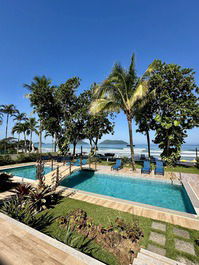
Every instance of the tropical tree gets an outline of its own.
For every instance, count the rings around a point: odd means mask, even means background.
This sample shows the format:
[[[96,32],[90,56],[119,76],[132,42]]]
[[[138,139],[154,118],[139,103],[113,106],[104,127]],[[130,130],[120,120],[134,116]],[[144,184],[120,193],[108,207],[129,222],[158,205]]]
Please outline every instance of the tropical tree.
[[[15,106],[16,105],[10,104],[8,105],[1,105],[0,112],[6,115],[6,127],[5,138],[9,137],[8,136],[8,131],[9,117],[11,117],[15,115],[17,112],[18,114],[18,111]]]
[[[156,89],[156,97],[152,103],[153,111],[153,124],[152,126],[156,131],[154,142],[163,150],[161,156],[168,164],[173,165],[180,159],[181,147],[187,134],[187,130],[197,126],[199,126],[199,100],[198,93],[199,91],[195,81],[195,72],[189,68],[182,68],[181,66],[174,64],[167,64],[157,59],[155,70],[151,76],[149,82],[150,90]],[[145,111],[150,114],[151,105],[145,110]]]
[[[22,112],[23,113],[18,112],[15,114],[14,115],[15,118],[12,120],[19,122],[26,121],[27,120],[27,116],[26,113]]]
[[[28,121],[25,122],[20,124],[22,132],[24,136],[24,142],[25,148],[25,152],[27,152],[27,135],[31,134],[30,133],[29,125]]]
[[[143,106],[149,92],[148,85],[148,78],[153,69],[153,64],[151,64],[142,77],[138,79],[135,69],[135,56],[133,55],[131,59],[131,63],[129,69],[125,70],[119,63],[115,64],[110,75],[108,77],[102,84],[96,86],[94,90],[94,96],[95,98],[91,105],[90,111],[94,114],[100,113],[102,111],[107,111],[118,112],[122,110],[126,116],[128,124],[131,155],[132,170],[136,170],[135,166],[134,155],[133,141],[132,126],[132,121],[135,115],[135,113],[140,103]]]
[[[46,107],[49,109],[51,107],[50,104],[52,95],[53,94],[48,92],[52,90],[53,89],[51,85],[52,81],[44,76],[40,77],[39,76],[35,76],[32,81],[31,84],[24,84],[24,87],[28,89],[31,92],[25,96],[30,99],[30,100],[35,112],[38,114],[40,122],[39,135],[39,152],[41,152],[42,146],[42,131],[43,127],[42,124],[44,113],[46,113]]]
[[[23,127],[22,123],[18,123],[20,122],[16,123],[12,129],[12,134],[14,135],[16,132],[18,135],[17,149],[17,153],[19,153],[19,145],[21,132],[22,134],[23,132],[24,127]]]
[[[39,134],[37,129],[38,127],[37,122],[35,118],[31,117],[32,118],[29,118],[27,122],[28,122],[28,126],[30,133],[30,138],[29,147],[29,151],[31,151],[32,137],[34,131],[36,134]]]

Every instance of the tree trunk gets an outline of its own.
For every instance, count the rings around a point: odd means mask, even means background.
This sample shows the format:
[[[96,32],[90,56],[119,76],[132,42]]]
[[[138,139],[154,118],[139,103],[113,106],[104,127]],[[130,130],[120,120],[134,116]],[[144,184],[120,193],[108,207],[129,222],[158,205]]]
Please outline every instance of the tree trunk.
[[[42,132],[41,123],[40,121],[39,135],[39,153],[43,152],[42,151]]]
[[[8,124],[9,118],[9,114],[7,114],[6,123],[6,132],[5,137],[7,140],[8,132]],[[4,151],[6,154],[7,146],[7,142],[5,142],[4,147]]]
[[[31,129],[30,135],[30,139],[29,148],[29,152],[33,151],[31,150],[32,148],[31,149],[32,143],[32,131]]]
[[[129,136],[130,147],[131,153],[131,158],[132,170],[134,171],[136,170],[134,158],[134,152],[133,141],[132,126],[132,118],[127,118],[128,122]]]
[[[73,158],[75,156],[76,152],[76,142],[73,142]]]
[[[24,143],[25,149],[25,153],[27,153],[26,140],[26,133],[24,131]]]
[[[7,140],[8,134],[8,124],[9,118],[9,114],[7,114],[6,125],[6,133],[5,137]]]
[[[92,139],[89,139],[90,145],[90,154],[92,154],[92,150],[93,148],[92,143]]]
[[[56,152],[57,139],[57,137],[55,133],[54,142],[54,152]]]
[[[18,134],[18,138],[17,149],[17,155],[19,152],[19,144],[20,138],[20,134]]]
[[[150,138],[149,131],[146,131],[147,140],[148,150],[148,156],[150,160],[150,155],[151,157],[150,152]]]

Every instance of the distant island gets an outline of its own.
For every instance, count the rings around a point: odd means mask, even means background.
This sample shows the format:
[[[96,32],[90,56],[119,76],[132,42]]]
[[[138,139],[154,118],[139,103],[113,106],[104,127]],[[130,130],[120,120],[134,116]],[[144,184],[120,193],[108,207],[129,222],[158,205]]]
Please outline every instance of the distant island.
[[[84,140],[80,140],[80,142],[79,140],[77,144],[80,145],[88,145],[88,143],[83,141]]]
[[[102,144],[111,145],[118,145],[116,144],[121,145],[127,145],[128,143],[122,140],[105,140],[101,142],[100,145]]]

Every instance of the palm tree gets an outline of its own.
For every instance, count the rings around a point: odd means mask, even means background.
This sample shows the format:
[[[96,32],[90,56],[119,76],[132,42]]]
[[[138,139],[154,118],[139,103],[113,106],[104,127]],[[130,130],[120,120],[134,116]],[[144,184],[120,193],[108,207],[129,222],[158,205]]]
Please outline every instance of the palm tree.
[[[12,104],[8,104],[10,105],[1,105],[1,107],[0,112],[6,115],[6,129],[5,138],[9,137],[8,136],[8,128],[9,119],[10,115],[11,117],[15,115],[17,112],[18,114],[18,111],[14,105]]]
[[[135,69],[135,56],[133,53],[130,66],[128,70],[125,70],[119,63],[115,64],[110,75],[108,77],[101,85],[96,85],[94,89],[94,98],[91,104],[90,110],[92,114],[96,114],[102,111],[118,112],[122,110],[126,116],[128,124],[131,155],[132,170],[136,170],[135,166],[134,155],[133,141],[132,126],[132,121],[135,115],[136,111],[140,105],[144,106],[148,94],[149,94],[148,78],[151,72],[153,71],[154,63],[151,64],[141,78],[137,77]]]
[[[28,118],[27,117],[26,113],[22,112],[22,113],[19,112],[15,114],[14,117],[16,118],[12,119],[18,122],[27,121]]]
[[[24,127],[23,127],[22,123],[18,123],[20,122],[16,123],[14,127],[12,129],[12,134],[14,135],[16,132],[18,134],[18,138],[17,149],[17,155],[19,151],[19,144],[20,138],[20,134],[24,132],[23,131]]]
[[[39,94],[42,89],[48,89],[52,82],[52,81],[44,76],[40,77],[39,76],[35,76],[33,79],[33,82],[30,84],[24,84],[24,87],[31,91],[32,93],[26,95],[27,99],[28,98],[34,97],[34,93],[37,94]],[[43,151],[42,150],[42,131],[43,129],[41,117],[40,118],[39,136],[39,152]],[[40,113],[40,108],[42,108],[42,105],[41,105],[34,110],[39,113]],[[36,106],[32,104],[34,107]]]
[[[30,132],[30,140],[29,147],[29,151],[31,151],[32,137],[33,132],[35,132],[37,135],[38,133],[37,127],[38,128],[36,119],[32,117],[28,119],[28,125]]]

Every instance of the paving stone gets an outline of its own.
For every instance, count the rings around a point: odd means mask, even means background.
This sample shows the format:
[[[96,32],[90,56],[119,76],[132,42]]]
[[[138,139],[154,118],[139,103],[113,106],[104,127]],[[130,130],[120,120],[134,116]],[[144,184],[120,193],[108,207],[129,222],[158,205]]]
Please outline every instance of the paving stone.
[[[175,239],[175,247],[176,249],[190,254],[195,255],[194,245],[192,243],[177,239]]]
[[[164,246],[165,245],[165,241],[166,241],[165,235],[155,232],[151,232],[150,235],[149,240],[153,241],[159,244]]]
[[[162,248],[155,246],[151,244],[149,244],[147,250],[148,248],[148,250],[160,255],[165,256],[166,254],[166,250]]]
[[[166,224],[161,223],[157,222],[154,222],[153,220],[152,227],[153,229],[157,229],[165,232],[166,230]]]
[[[199,264],[197,261],[196,263],[184,257],[179,256],[179,258],[178,256],[176,260],[184,264],[189,265],[199,265]]]
[[[190,238],[189,232],[183,229],[175,228],[173,230],[174,235],[176,235],[187,239],[191,239]]]

